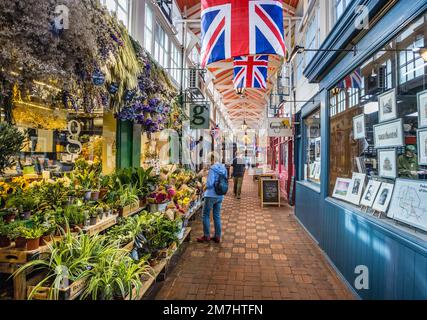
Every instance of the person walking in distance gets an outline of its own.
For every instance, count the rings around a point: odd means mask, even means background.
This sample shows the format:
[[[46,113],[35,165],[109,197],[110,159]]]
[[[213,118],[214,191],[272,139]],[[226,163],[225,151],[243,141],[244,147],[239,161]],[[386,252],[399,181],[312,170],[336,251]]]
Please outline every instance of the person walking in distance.
[[[203,211],[203,225],[204,235],[196,240],[199,242],[207,242],[212,240],[217,243],[220,243],[222,234],[221,217],[221,209],[224,196],[228,190],[228,180],[226,168],[223,164],[217,163],[211,167],[209,171],[206,183],[206,190],[204,196],[205,197]],[[215,230],[215,235],[212,239],[210,236],[210,214],[212,210]]]
[[[232,163],[233,170],[234,190],[234,196],[238,199],[242,198],[241,197],[241,193],[245,171],[246,168],[242,154],[241,154],[233,160],[233,165]]]

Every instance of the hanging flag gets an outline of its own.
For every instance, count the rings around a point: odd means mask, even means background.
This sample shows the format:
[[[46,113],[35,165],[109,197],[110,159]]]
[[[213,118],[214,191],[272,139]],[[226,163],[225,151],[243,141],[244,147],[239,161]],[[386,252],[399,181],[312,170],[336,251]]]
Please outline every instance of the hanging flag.
[[[268,55],[262,55],[260,56],[246,56],[238,57],[234,58],[234,76],[233,80],[235,88],[252,88],[267,89],[268,59]]]
[[[202,0],[201,22],[202,36],[201,63],[202,67],[214,62],[240,56],[262,54],[274,54],[284,57],[286,52],[284,40],[283,13],[282,0]]]
[[[337,88],[342,89],[352,89],[350,88],[361,89],[362,87],[362,81],[363,79],[360,68],[358,68],[352,73],[344,78],[345,79],[337,84]]]

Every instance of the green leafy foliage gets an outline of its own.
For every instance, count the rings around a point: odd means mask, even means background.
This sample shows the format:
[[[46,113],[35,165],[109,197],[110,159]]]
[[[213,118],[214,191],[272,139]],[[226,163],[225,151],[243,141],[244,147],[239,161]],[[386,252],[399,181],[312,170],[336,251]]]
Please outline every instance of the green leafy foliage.
[[[0,124],[0,174],[3,174],[5,169],[9,168],[15,164],[14,158],[18,155],[22,148],[25,140],[25,137],[15,126],[2,122]]]

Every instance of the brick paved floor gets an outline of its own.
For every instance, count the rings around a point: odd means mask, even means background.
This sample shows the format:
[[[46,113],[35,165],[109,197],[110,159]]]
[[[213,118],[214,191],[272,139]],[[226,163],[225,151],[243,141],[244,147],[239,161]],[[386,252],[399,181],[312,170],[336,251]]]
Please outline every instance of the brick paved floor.
[[[308,299],[352,299],[353,296],[328,264],[318,247],[296,220],[291,207],[279,208],[270,207],[262,209],[257,195],[256,184],[252,182],[252,177],[246,177],[244,184],[242,199],[238,200],[229,195],[224,201],[222,214],[223,228],[223,242],[219,244],[198,244],[195,237],[202,235],[202,224],[199,216],[193,224],[192,240],[174,270],[168,277],[155,299],[187,300],[227,300]]]

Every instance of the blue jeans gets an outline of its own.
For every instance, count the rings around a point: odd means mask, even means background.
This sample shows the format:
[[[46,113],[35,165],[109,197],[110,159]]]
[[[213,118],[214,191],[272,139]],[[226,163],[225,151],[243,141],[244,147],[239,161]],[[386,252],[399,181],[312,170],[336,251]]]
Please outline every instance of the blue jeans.
[[[221,216],[220,216],[223,198],[205,197],[205,200],[203,210],[203,222],[204,236],[210,237],[210,213],[213,208],[213,217],[215,229],[215,237],[221,237]]]

